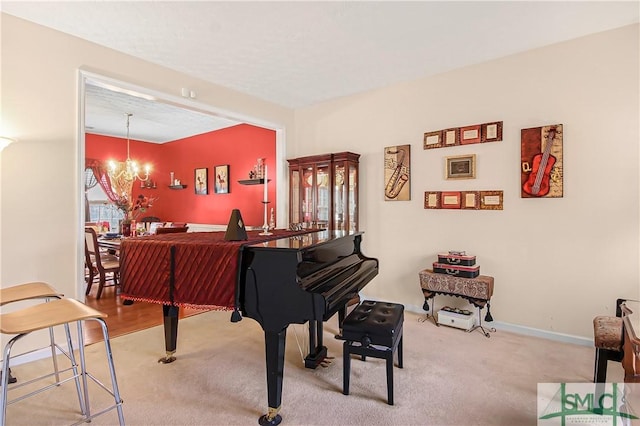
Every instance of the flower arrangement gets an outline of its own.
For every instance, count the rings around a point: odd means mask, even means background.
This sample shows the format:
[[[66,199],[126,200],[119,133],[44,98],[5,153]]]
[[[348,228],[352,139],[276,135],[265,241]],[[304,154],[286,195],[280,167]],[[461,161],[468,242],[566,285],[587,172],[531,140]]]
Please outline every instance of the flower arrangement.
[[[115,203],[116,207],[122,211],[124,215],[124,220],[129,221],[137,219],[140,214],[144,213],[147,209],[151,208],[153,203],[158,198],[152,197],[147,197],[140,193],[132,203],[126,196],[118,198]]]

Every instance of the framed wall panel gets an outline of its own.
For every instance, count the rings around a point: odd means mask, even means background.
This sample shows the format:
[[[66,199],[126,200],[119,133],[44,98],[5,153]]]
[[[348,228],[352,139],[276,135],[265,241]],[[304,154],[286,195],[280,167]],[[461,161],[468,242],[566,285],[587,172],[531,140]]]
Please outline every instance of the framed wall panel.
[[[477,143],[481,142],[481,125],[471,125],[473,126],[462,127],[460,130],[460,143],[461,145]]]
[[[503,133],[503,121],[492,122],[456,127],[433,131],[424,132],[423,149],[442,148],[479,143],[502,141]]]
[[[446,209],[461,209],[461,192],[456,192],[450,191],[452,192],[442,192],[441,199],[441,208]]]
[[[434,131],[430,132],[424,133],[423,148],[426,149],[439,148],[443,146],[442,138],[444,133],[441,131]]]
[[[487,210],[503,210],[503,191],[480,191],[480,209]]]
[[[480,191],[461,191],[461,209],[479,209],[480,205]]]
[[[425,191],[424,208],[427,209],[441,209],[441,192],[437,191]]]
[[[481,142],[487,142],[502,141],[502,122],[494,122],[492,123],[488,123],[482,124],[481,135]]]
[[[452,129],[447,129],[442,131],[443,135],[443,143],[442,145],[446,147],[459,145],[460,144],[459,129],[457,128],[450,128]]]

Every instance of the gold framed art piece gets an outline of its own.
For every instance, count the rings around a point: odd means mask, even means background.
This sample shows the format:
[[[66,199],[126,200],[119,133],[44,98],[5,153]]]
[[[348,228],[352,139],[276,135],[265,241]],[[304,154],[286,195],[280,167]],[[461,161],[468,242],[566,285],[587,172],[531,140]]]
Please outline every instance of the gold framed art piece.
[[[449,180],[454,179],[474,179],[476,176],[476,154],[470,154],[471,155],[445,157],[445,179]]]

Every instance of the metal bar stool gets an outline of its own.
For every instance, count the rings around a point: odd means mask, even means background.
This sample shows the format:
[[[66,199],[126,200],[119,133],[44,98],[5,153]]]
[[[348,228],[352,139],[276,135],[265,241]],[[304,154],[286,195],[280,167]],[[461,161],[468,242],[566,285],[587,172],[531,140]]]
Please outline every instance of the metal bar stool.
[[[81,424],[116,408],[120,425],[124,425],[124,418],[122,408],[122,400],[119,393],[107,327],[104,319],[106,315],[74,299],[62,298],[46,303],[42,303],[0,315],[0,333],[16,335],[8,341],[4,348],[2,368],[2,385],[0,419],[0,425],[5,425],[7,404],[21,400],[61,384],[72,379],[76,380],[77,388],[79,378],[82,382],[83,396],[80,400],[80,410],[83,418],[75,424]],[[78,348],[80,359],[80,372],[75,361],[73,345],[69,334],[67,333],[68,355],[72,363],[73,376],[42,388],[8,402],[8,373],[12,347],[16,341],[30,333],[60,325],[69,326],[73,321],[77,323],[78,343]],[[102,328],[106,353],[111,379],[111,388],[107,387],[94,376],[87,371],[86,366],[82,320],[94,320],[99,322]],[[91,414],[90,408],[87,377],[114,397],[114,404],[95,414]],[[47,376],[42,376],[27,383],[31,383]]]
[[[48,283],[40,282],[30,282],[0,289],[0,306],[6,305],[10,303],[19,302],[29,300],[43,300],[47,302],[52,299],[59,299],[64,295]],[[50,345],[56,381],[59,381],[59,371],[56,354],[56,348],[64,353],[64,351],[60,346],[56,344],[55,339],[54,331],[51,326],[49,329]],[[11,376],[11,372],[9,369],[9,383],[14,383],[18,380]],[[67,335],[70,336],[68,324],[66,327]],[[78,386],[78,394],[80,398],[80,389]]]

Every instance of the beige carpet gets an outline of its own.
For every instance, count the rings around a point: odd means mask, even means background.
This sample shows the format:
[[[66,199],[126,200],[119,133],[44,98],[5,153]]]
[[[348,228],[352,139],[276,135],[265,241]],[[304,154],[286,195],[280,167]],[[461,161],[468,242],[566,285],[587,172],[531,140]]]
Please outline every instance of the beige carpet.
[[[336,319],[325,326],[325,342],[335,359],[330,367],[311,370],[303,368],[300,345],[307,334],[303,325],[290,326],[288,332],[282,408],[283,425],[536,425],[537,382],[590,382],[593,372],[593,348],[566,344],[499,331],[486,338],[478,330],[471,333],[418,320],[423,317],[407,312],[404,324],[404,369],[395,368],[395,406],[387,405],[384,360],[368,358],[366,362],[353,358],[350,395],[342,395],[342,342],[332,338],[336,330]],[[157,359],[164,355],[163,328],[158,327],[115,338],[112,343],[127,425],[255,425],[267,406],[263,333],[256,321],[247,318],[237,324],[229,323],[230,312],[208,312],[180,320],[177,361],[171,364],[158,364]],[[6,425],[70,424],[79,419],[73,384],[65,385],[9,406]],[[108,375],[103,356],[103,343],[98,343],[87,347],[89,370],[106,382]],[[15,366],[12,371],[21,380],[50,366],[50,361],[42,361]],[[108,402],[108,394],[92,388],[94,411]],[[117,414],[113,411],[93,420],[92,425],[117,424]],[[610,363],[608,381],[621,381],[623,373],[619,363]]]

